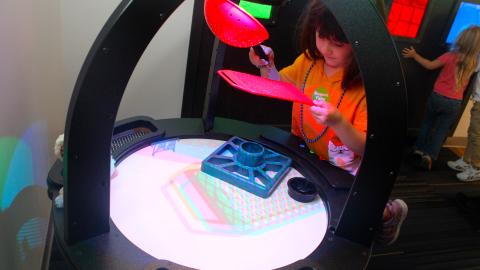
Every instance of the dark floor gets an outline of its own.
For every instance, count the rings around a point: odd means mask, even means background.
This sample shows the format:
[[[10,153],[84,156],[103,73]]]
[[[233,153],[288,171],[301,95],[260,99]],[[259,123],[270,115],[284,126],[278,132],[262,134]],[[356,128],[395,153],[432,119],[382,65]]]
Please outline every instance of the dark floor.
[[[446,161],[459,158],[448,149],[442,149],[438,160],[434,164],[431,172],[415,170],[406,164],[403,165],[391,197],[396,198],[401,198],[406,201],[409,207],[409,214],[404,224],[398,241],[389,247],[375,246],[368,268],[368,270],[385,269],[480,269],[480,181],[471,183],[464,183],[457,180],[454,172],[446,166]]]

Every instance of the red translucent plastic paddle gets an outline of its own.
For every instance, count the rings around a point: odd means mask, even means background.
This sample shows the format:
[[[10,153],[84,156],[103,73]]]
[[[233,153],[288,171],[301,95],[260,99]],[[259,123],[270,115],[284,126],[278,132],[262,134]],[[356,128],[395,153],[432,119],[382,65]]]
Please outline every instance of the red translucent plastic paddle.
[[[234,47],[244,48],[253,47],[258,56],[268,62],[268,59],[259,44],[268,39],[269,35],[267,31],[261,23],[238,5],[228,0],[205,0],[204,5],[204,13],[207,24],[213,33],[218,39],[227,44]]]
[[[220,70],[216,72],[227,82],[232,86],[236,88],[247,92],[256,95],[291,101],[305,104],[306,105],[313,106],[314,104],[312,100],[306,96],[298,89],[293,85],[289,83],[273,80],[245,73],[229,70]]]

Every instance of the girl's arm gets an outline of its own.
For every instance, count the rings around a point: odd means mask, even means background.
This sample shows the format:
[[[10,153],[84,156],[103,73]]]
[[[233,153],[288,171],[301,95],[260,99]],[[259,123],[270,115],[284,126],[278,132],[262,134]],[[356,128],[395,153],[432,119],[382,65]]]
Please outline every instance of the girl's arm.
[[[269,60],[268,62],[262,59],[254,52],[253,48],[250,48],[249,55],[250,62],[257,67],[260,71],[260,75],[265,78],[268,78],[274,80],[280,80],[280,76],[278,71],[274,63],[274,55],[273,50],[269,47],[262,45],[261,46],[267,56]]]
[[[411,46],[410,48],[404,48],[402,52],[403,57],[408,58],[412,58],[426,69],[431,70],[437,69],[443,66],[445,64],[444,63],[437,59],[431,61],[423,57],[417,53],[415,49]]]
[[[333,129],[341,141],[351,150],[355,153],[362,156],[364,152],[365,148],[366,137],[366,133],[355,129],[351,123],[347,121],[337,109],[329,103],[324,101],[314,101],[315,106],[311,107],[312,114],[316,121]]]
[[[342,118],[336,123],[330,126],[334,130],[336,134],[343,143],[351,150],[362,157],[365,149],[366,137],[366,133],[358,130],[354,128],[350,122],[346,121],[344,117],[340,117]]]

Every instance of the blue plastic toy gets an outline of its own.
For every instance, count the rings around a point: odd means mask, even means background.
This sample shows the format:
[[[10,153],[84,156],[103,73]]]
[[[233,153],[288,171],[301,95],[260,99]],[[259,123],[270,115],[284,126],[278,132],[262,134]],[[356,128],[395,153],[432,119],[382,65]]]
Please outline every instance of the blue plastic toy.
[[[233,137],[226,142],[205,159],[202,163],[201,171],[205,173],[222,180],[263,198],[269,197],[281,181],[283,177],[290,167],[291,162],[290,158],[266,148],[259,144],[254,142],[245,140],[238,137]]]

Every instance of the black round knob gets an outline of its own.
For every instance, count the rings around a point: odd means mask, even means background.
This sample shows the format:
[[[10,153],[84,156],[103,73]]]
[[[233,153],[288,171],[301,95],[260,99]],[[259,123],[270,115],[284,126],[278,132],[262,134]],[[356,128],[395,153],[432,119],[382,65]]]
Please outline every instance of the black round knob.
[[[301,177],[295,177],[290,179],[289,179],[287,183],[288,187],[288,193],[291,198],[299,202],[305,203],[314,201],[316,197],[317,193],[317,189],[316,186],[305,178]]]

